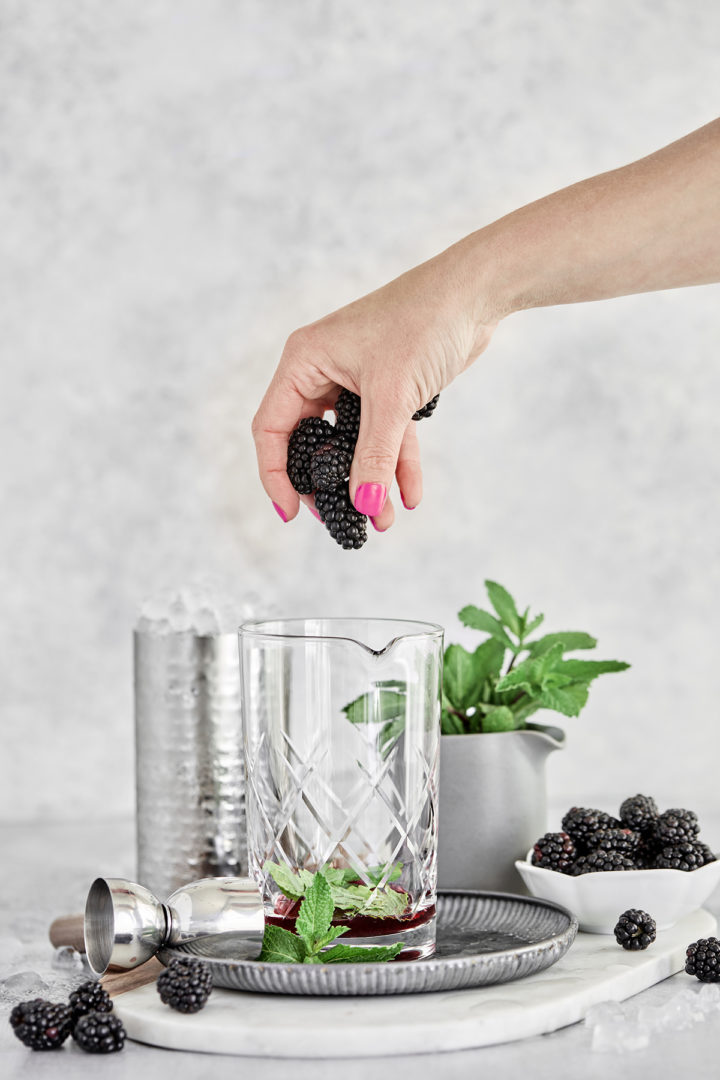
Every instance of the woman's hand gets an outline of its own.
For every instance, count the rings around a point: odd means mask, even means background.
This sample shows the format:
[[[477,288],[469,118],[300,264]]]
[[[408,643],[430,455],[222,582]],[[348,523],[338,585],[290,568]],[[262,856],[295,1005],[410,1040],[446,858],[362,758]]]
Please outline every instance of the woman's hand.
[[[422,476],[416,423],[411,415],[438,394],[486,348],[495,324],[478,318],[477,283],[465,266],[465,245],[460,243],[374,292],[292,334],[252,425],[262,483],[284,521],[296,516],[300,498],[291,486],[286,470],[287,445],[290,433],[302,417],[322,414],[333,407],[341,386],[361,396],[362,405],[360,429],[350,476],[350,494],[357,509],[369,516],[379,531],[387,529],[394,521],[394,509],[387,495],[394,476],[404,505],[412,510],[422,497]],[[301,497],[312,508],[312,496]]]

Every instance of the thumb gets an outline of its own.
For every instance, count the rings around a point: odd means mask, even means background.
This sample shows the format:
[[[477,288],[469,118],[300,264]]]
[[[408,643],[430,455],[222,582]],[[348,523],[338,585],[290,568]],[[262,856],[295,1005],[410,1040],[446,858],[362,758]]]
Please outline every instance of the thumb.
[[[412,409],[401,407],[399,401],[382,391],[363,395],[359,432],[350,474],[350,492],[353,504],[358,511],[374,519],[381,512],[394,476],[404,435],[412,414]]]

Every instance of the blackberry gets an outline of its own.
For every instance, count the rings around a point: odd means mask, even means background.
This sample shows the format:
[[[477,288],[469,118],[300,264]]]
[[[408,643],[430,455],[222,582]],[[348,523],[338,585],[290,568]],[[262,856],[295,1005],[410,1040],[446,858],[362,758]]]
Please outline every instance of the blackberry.
[[[288,442],[287,471],[290,481],[297,492],[301,494],[311,494],[313,490],[312,480],[310,471],[312,455],[316,448],[332,439],[334,428],[329,422],[320,417],[306,417],[300,421],[291,434]]]
[[[318,446],[311,456],[310,465],[310,474],[313,491],[329,491],[333,490],[349,478],[350,468],[352,461],[352,453],[348,451],[334,439]]]
[[[635,869],[635,863],[626,856],[616,851],[593,850],[577,859],[570,871],[571,876],[580,876],[588,873],[601,872],[626,871]]]
[[[620,828],[620,822],[608,814],[600,810],[577,807],[572,807],[562,819],[562,829],[569,834],[575,843],[579,853],[585,854],[595,847],[591,841],[592,835],[600,829]]]
[[[670,845],[666,845],[659,848],[656,854],[654,864],[656,868],[675,869],[688,872],[696,869],[715,859],[708,846],[698,841],[687,841]]]
[[[658,808],[655,800],[651,797],[639,794],[624,800],[620,807],[619,816],[623,827],[645,834],[651,831],[659,815]]]
[[[655,868],[658,851],[658,847],[656,842],[652,836],[646,835],[642,838],[636,853],[634,857],[637,868],[644,869]]]
[[[720,941],[713,936],[706,939],[701,939],[689,945],[686,951],[686,960],[685,969],[686,973],[696,976],[701,982],[720,982]]]
[[[336,431],[349,437],[355,442],[358,436],[360,423],[361,405],[361,400],[359,396],[346,389],[342,389],[339,394],[335,406],[337,416]]]
[[[367,539],[367,517],[356,510],[351,501],[347,482],[333,491],[320,491],[316,493],[315,504],[322,521],[335,541],[346,550],[360,548]]]
[[[697,816],[693,811],[678,808],[665,811],[656,820],[652,834],[660,846],[688,841],[693,841],[699,832],[699,826]]]
[[[431,416],[437,405],[440,395],[438,393],[425,405],[414,413],[411,420],[418,421]]]
[[[204,1008],[212,989],[212,978],[209,966],[196,958],[182,957],[172,961],[164,972],[160,974],[157,980],[157,990],[163,1002],[172,1008],[183,1013],[194,1013]]]
[[[98,981],[89,981],[84,983],[69,995],[69,1004],[72,1010],[74,1024],[81,1017],[91,1012],[96,1013],[110,1013],[113,1009],[113,1003],[104,987]]]
[[[594,850],[603,850],[608,851],[613,850],[632,858],[636,856],[640,845],[641,837],[640,833],[628,829],[618,828],[607,828],[597,830],[592,836],[592,845]]]
[[[61,1047],[70,1034],[72,1027],[72,1010],[68,1005],[52,1003],[40,998],[17,1004],[10,1013],[9,1021],[17,1038],[25,1045],[36,1051],[52,1050]]]
[[[620,916],[614,929],[615,939],[625,950],[645,950],[656,938],[656,924],[654,919],[644,911],[637,909],[629,909]]]
[[[122,1050],[126,1037],[125,1029],[119,1017],[106,1012],[91,1012],[81,1017],[74,1026],[73,1033],[73,1039],[82,1050],[89,1053],[106,1054]]]
[[[576,855],[576,849],[574,843],[568,834],[563,832],[548,832],[534,844],[531,864],[562,873],[568,873]]]

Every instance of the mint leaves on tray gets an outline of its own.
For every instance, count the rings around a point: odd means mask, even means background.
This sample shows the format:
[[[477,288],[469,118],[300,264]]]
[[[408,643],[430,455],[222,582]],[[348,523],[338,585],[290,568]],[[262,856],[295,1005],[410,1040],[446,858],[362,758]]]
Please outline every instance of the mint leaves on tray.
[[[297,892],[302,874],[312,879],[306,889],[295,924],[295,933],[271,924],[266,924],[259,961],[310,964],[323,964],[345,962],[384,962],[394,958],[402,949],[402,944],[374,947],[355,947],[341,944],[328,948],[331,943],[351,928],[331,926],[336,905],[332,887],[325,875],[334,871],[330,868],[313,874],[301,870],[297,875],[287,868],[271,864],[267,867],[286,895],[285,889],[276,875],[279,870],[282,879],[287,875],[292,878]],[[407,894],[394,893],[403,900],[403,911],[407,903]],[[336,871],[343,874],[349,871]]]

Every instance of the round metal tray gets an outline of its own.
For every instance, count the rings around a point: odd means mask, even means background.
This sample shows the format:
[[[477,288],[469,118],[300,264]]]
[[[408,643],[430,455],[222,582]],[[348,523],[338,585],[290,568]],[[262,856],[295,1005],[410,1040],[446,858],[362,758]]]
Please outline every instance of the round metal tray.
[[[211,956],[210,939],[160,951],[159,958],[165,965],[181,954],[199,955],[209,964],[215,986],[246,991],[300,995],[371,995],[416,993],[466,988],[508,982],[548,968],[565,954],[576,937],[578,923],[574,915],[551,901],[509,894],[453,890],[438,893],[436,954],[427,960],[384,963],[311,965],[272,963]]]

